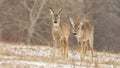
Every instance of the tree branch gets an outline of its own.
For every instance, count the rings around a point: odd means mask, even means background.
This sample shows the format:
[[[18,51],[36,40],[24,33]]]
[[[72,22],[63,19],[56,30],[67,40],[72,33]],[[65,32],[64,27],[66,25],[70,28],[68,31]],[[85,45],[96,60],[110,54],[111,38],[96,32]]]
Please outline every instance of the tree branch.
[[[27,2],[27,0],[24,0],[24,2],[22,2],[23,6],[29,11],[31,11],[31,9],[32,8],[28,7]]]

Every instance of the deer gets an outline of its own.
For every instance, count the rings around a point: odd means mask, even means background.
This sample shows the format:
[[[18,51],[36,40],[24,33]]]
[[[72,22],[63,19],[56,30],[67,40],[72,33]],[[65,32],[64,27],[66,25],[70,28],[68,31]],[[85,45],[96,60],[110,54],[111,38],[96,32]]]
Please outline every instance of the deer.
[[[80,58],[82,62],[83,61],[85,57],[86,51],[89,49],[91,53],[92,57],[92,61],[93,61],[94,49],[93,44],[94,46],[94,24],[90,19],[90,18],[86,16],[84,17],[83,18],[79,23],[74,23],[73,19],[71,18],[70,17],[70,22],[72,26],[72,34],[76,37],[78,44],[78,49],[80,54]],[[89,42],[89,46],[88,44]]]
[[[61,47],[61,51],[63,52],[64,58],[68,58],[68,54],[69,42],[68,40],[70,35],[70,24],[66,22],[61,22],[60,18],[61,16],[62,9],[61,8],[58,12],[54,12],[54,11],[50,6],[49,8],[50,14],[52,18],[52,32],[51,30],[52,34],[54,47],[53,46],[54,52],[53,50],[55,56],[55,51],[58,45]]]

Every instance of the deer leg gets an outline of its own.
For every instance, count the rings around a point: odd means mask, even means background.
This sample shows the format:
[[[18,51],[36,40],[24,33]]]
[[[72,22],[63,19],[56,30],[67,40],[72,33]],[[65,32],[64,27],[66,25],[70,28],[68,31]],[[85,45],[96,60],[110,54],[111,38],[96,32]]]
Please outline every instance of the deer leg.
[[[84,45],[85,49],[84,52],[86,55],[87,49],[88,51],[87,42],[85,42],[85,43],[85,47]]]
[[[93,37],[90,41],[90,49],[92,57],[92,61],[93,61],[94,49],[93,45],[94,41],[93,43]]]
[[[66,40],[64,38],[64,58],[66,58]]]
[[[65,38],[63,41],[64,43],[63,47],[64,45],[64,58],[67,58],[68,54],[67,49],[68,51],[68,42]]]
[[[68,52],[69,44],[67,38],[65,42],[66,42],[66,46],[65,44],[66,48],[66,58],[68,58]]]
[[[82,50],[81,43],[82,42],[78,41],[78,51],[80,55],[80,60],[81,58],[81,52]]]
[[[83,55],[83,61],[85,59],[86,49],[86,41],[84,41],[83,44],[83,53],[82,51]]]
[[[85,54],[86,50],[86,42],[84,41],[83,40],[82,47],[81,55],[82,59],[80,60],[84,60],[85,58],[85,56],[86,52]]]
[[[64,41],[60,40],[60,46],[61,56],[63,57],[64,48],[63,47],[63,42]]]
[[[83,61],[83,53],[84,49],[83,42],[81,42],[81,52],[80,50],[81,61]]]
[[[81,49],[81,44],[82,43],[78,42],[78,51],[80,54],[82,47]]]
[[[53,61],[55,60],[55,56],[56,46],[57,44],[55,43],[57,43],[55,39],[52,41],[54,42],[53,49],[53,59],[52,57]]]

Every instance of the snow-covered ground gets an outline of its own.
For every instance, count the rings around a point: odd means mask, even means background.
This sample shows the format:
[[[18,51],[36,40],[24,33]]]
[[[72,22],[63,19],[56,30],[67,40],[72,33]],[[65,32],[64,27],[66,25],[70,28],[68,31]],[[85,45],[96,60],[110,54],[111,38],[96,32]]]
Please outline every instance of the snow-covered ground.
[[[10,44],[0,43],[0,68],[120,68],[120,54],[116,54],[104,53],[97,52],[95,53],[96,57],[94,57],[94,60],[95,61],[91,62],[91,57],[88,52],[86,55],[85,60],[81,62],[80,60],[80,56],[78,52],[75,50],[69,50],[69,58],[67,59],[63,59],[59,49],[57,49],[57,51],[55,55],[55,57],[53,57],[53,51],[52,47],[48,46],[34,46],[24,45],[20,45]],[[55,61],[53,61],[53,58],[55,58]]]

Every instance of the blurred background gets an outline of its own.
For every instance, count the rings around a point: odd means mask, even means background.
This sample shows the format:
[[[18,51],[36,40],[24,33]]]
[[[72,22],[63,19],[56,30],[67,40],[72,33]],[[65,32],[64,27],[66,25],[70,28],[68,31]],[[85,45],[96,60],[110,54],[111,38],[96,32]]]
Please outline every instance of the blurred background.
[[[80,22],[80,21],[84,15],[89,13],[90,16],[92,20],[95,24],[95,34],[94,47],[96,51],[102,51],[118,53],[120,52],[120,0],[0,0],[0,40],[1,42],[18,43],[23,43],[37,45],[52,45],[52,41],[51,29],[52,25],[51,18],[48,8],[49,6],[53,8],[56,11],[58,11],[61,7],[62,9],[61,21],[69,22],[69,17],[72,17],[75,22]],[[69,40],[71,48],[77,46],[77,43],[75,38],[71,33]]]

